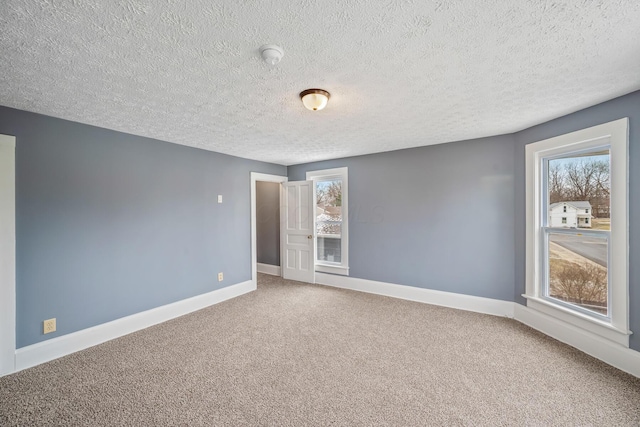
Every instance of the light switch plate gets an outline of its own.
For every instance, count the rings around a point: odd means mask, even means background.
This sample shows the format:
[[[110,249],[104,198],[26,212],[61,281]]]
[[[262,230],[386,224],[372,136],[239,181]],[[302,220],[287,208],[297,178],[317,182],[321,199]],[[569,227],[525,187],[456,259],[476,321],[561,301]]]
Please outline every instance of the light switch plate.
[[[218,195],[217,198],[218,203],[222,203],[222,195]]]

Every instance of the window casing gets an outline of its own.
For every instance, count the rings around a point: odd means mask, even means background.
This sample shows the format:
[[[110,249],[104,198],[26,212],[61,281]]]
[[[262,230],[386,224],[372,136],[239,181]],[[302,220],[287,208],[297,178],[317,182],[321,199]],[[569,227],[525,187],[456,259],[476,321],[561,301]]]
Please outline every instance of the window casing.
[[[627,226],[628,208],[628,121],[627,118],[527,145],[526,150],[526,290],[527,306],[563,321],[628,347],[629,336],[628,323],[628,230]],[[566,228],[564,216],[562,220],[563,227],[550,227],[548,172],[550,160],[602,152],[606,149],[610,154],[610,209],[605,206],[600,211],[610,215],[610,231],[602,231],[589,228]],[[606,265],[606,279],[599,273],[593,273],[599,282],[606,280],[606,292],[600,287],[598,301],[606,300],[606,309],[590,303],[589,296],[586,302],[574,295],[560,297],[551,290],[553,268],[550,254],[552,245],[571,240],[588,239],[588,243],[605,246],[607,251],[605,259],[600,262]],[[576,219],[578,225],[592,223],[588,220]],[[594,267],[593,271],[603,271]]]
[[[314,239],[316,246],[316,253],[315,268],[317,272],[321,272],[344,275],[349,275],[348,238],[349,234],[348,219],[348,168],[340,168],[312,171],[306,172],[306,179],[314,181],[314,197],[316,210]]]

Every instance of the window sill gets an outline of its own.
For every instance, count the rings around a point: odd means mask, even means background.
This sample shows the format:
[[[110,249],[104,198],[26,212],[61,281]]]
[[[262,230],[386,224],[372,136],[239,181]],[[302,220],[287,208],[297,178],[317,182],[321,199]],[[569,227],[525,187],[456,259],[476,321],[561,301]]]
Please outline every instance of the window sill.
[[[544,299],[525,294],[521,295],[527,299],[527,307],[551,316],[561,321],[565,322],[602,337],[628,348],[629,346],[629,335],[633,332],[626,330],[620,329],[609,323],[552,303]]]
[[[318,272],[334,274],[348,276],[349,274],[349,267],[345,267],[337,265],[324,264],[316,263],[315,267],[315,271]]]

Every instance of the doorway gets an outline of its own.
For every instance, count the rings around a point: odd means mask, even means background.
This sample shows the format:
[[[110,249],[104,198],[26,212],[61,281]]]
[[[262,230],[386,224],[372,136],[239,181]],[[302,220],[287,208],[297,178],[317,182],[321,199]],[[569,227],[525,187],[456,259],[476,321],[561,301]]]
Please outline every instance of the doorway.
[[[276,182],[256,181],[256,224],[257,240],[256,244],[257,252],[257,269],[258,273],[264,273],[277,276],[281,276],[280,235],[280,207],[281,203],[280,198],[281,184]]]
[[[252,280],[254,288],[257,288],[258,257],[257,234],[258,211],[257,192],[258,182],[265,183],[275,183],[280,184],[288,181],[287,176],[281,176],[251,172],[251,236],[252,266]],[[280,205],[280,201],[278,196],[278,208]],[[275,273],[276,271],[272,269],[271,274]],[[264,268],[265,263],[260,266]],[[276,218],[279,222],[279,217]]]

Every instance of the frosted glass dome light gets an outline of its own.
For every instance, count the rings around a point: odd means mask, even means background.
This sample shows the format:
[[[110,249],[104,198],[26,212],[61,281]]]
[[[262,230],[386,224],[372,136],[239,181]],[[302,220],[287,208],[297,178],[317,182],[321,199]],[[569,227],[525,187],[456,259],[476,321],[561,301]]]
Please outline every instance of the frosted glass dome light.
[[[323,110],[326,106],[330,97],[329,92],[321,89],[308,89],[300,93],[300,97],[305,107],[310,110],[315,111]]]

